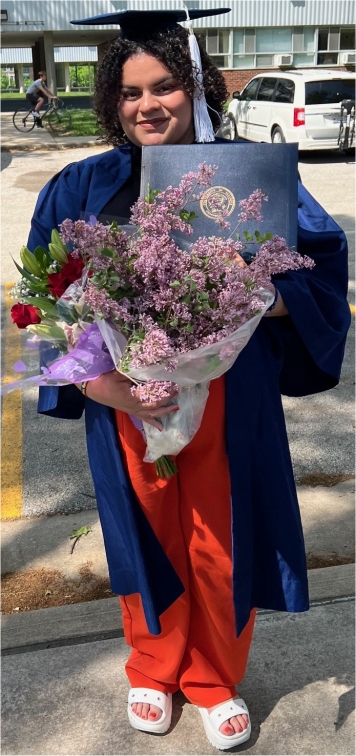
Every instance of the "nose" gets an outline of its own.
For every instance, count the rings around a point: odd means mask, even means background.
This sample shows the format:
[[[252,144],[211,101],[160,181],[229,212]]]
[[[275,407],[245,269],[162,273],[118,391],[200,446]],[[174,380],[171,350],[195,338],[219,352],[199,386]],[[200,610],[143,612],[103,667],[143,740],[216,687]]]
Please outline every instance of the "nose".
[[[156,110],[160,108],[160,104],[155,95],[149,90],[143,90],[139,108],[144,115],[151,111]]]

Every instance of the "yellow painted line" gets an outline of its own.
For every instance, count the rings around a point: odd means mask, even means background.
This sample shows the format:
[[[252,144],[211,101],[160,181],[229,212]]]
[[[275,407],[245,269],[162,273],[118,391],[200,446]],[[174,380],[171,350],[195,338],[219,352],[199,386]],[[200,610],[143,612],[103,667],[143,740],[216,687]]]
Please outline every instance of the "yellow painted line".
[[[1,464],[1,520],[22,517],[22,391],[18,390],[3,397],[2,408]],[[11,321],[10,309],[13,303],[9,296],[9,292],[14,284],[9,283],[5,285],[5,296],[6,316],[4,334],[3,383],[10,383],[16,378],[12,367],[21,357],[21,332]]]
[[[350,310],[352,315],[355,316],[356,314],[356,306],[352,304],[349,304]]]

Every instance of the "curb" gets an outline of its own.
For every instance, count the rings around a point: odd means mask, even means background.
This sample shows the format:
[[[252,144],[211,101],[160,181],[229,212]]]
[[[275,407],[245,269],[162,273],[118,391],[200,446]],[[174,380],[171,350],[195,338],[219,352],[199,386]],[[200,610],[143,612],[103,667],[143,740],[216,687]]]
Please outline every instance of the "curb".
[[[95,601],[24,612],[20,614],[4,615],[2,621],[2,643],[3,655],[77,643],[92,642],[117,637],[123,637],[122,617],[117,598],[109,598]],[[354,596],[355,586],[355,564],[309,570],[308,575],[310,598],[311,603],[338,600]]]

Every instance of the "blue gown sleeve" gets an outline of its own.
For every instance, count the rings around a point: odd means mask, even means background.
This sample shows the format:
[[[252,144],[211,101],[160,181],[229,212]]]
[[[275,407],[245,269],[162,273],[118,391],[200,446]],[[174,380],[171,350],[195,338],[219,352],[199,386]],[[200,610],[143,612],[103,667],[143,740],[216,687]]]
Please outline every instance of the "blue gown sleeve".
[[[347,333],[350,325],[350,309],[346,299],[348,276],[347,243],[344,232],[300,183],[299,188],[298,229],[298,252],[311,257],[316,262],[313,270],[303,269],[274,276],[274,283],[281,294],[289,313],[287,317],[264,319],[263,328],[268,331],[280,359],[280,384],[282,393],[291,396],[301,396],[329,389],[337,385],[340,375]]]
[[[82,179],[80,165],[75,163],[69,165],[62,171],[54,176],[51,180],[40,192],[32,220],[27,246],[32,251],[38,246],[48,246],[51,230],[56,227],[67,217],[79,218],[82,210],[80,198],[80,184]],[[69,385],[61,387],[54,386],[48,387],[40,387],[39,393],[38,412],[42,414],[69,419],[77,419],[81,417],[84,409],[85,400],[75,385]]]

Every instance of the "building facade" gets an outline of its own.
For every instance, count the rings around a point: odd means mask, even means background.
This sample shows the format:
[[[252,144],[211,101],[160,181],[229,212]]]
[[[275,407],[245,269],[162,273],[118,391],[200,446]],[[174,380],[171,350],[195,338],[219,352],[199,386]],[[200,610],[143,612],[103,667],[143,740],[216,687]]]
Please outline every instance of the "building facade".
[[[202,38],[208,52],[223,71],[230,92],[241,88],[256,72],[277,69],[320,68],[355,69],[355,3],[351,0],[231,0],[219,3],[231,7],[231,13],[194,21],[193,27]],[[70,0],[66,3],[55,0],[43,0],[36,2],[29,0],[1,0],[2,66],[9,65],[10,50],[24,48],[31,51],[33,71],[46,69],[50,88],[55,91],[59,85],[68,88],[67,65],[84,61],[89,53],[100,60],[108,40],[118,33],[112,25],[91,27],[70,25],[70,20],[121,10],[157,10],[176,7],[176,3],[163,0]],[[216,0],[186,0],[185,4],[188,8],[214,8],[220,5]],[[14,68],[24,65],[24,61],[13,62]]]

